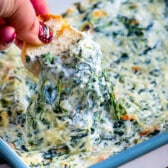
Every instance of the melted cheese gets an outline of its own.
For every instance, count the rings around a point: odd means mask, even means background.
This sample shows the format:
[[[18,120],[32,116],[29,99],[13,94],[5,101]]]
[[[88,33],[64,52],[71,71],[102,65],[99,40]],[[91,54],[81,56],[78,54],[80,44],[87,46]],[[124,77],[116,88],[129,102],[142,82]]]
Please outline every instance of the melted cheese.
[[[107,133],[112,125],[109,120],[117,119],[117,111],[113,105],[113,101],[111,95],[113,93],[111,89],[112,88],[111,83],[107,82],[103,72],[101,70],[101,64],[102,54],[98,45],[91,40],[90,36],[85,34],[83,39],[70,47],[68,51],[56,56],[49,53],[44,54],[38,58],[41,65],[41,71],[39,83],[31,104],[28,108],[26,116],[28,128],[28,135],[31,135],[30,142],[35,149],[41,148],[41,146],[47,147],[48,149],[53,148],[61,148],[63,152],[73,154],[86,151],[92,151],[97,143],[96,138],[102,135],[101,131],[104,131],[105,128]],[[104,127],[101,126],[99,132],[94,128],[101,123],[101,120],[95,120],[94,114],[107,117],[104,121]],[[108,120],[109,125],[106,124]]]

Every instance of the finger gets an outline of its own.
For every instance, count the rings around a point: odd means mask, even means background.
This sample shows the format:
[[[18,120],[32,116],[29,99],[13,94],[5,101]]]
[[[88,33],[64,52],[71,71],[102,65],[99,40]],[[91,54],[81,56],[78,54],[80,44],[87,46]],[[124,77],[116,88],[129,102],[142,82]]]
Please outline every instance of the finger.
[[[15,40],[16,36],[15,29],[13,27],[5,25],[1,25],[0,28],[0,38],[1,36],[0,41],[0,50],[3,50],[7,48],[7,46],[8,48],[10,44]]]
[[[36,12],[37,17],[39,15],[43,15],[48,13],[49,11],[48,5],[47,4],[45,0],[30,0]]]
[[[38,37],[39,29],[39,22],[37,18],[36,19],[36,14],[32,5],[30,1],[28,0],[10,0],[4,1],[6,0],[0,0],[0,7],[1,5],[0,12],[0,16],[5,19],[5,23],[6,22],[15,28],[16,34],[19,39],[24,41],[28,43],[37,44],[42,44]]]

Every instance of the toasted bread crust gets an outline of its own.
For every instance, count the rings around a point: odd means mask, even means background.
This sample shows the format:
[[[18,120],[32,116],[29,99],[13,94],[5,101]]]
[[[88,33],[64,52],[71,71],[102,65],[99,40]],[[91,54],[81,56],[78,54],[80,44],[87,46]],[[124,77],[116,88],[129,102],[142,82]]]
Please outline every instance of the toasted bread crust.
[[[65,51],[73,44],[83,37],[83,33],[71,27],[68,22],[61,17],[62,16],[47,14],[47,15],[39,17],[40,21],[44,22],[48,27],[50,27],[53,32],[53,39],[50,43],[39,46],[35,46],[27,43],[24,43],[22,50],[21,57],[22,61],[28,70],[29,70],[34,73],[32,74],[38,75],[40,72],[40,66],[36,58],[36,57],[49,52],[55,55],[57,55]],[[28,56],[30,60],[29,61],[27,60]]]

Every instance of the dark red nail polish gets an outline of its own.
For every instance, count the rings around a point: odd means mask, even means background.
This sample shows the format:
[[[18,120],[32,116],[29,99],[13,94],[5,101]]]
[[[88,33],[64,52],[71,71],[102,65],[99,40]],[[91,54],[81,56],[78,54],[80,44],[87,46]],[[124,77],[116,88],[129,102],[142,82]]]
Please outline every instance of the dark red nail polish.
[[[52,41],[53,37],[53,33],[51,29],[42,22],[40,22],[39,34],[38,35],[40,40],[44,43],[48,43]]]
[[[5,44],[5,45],[9,45],[10,43],[14,42],[14,41],[16,37],[16,33],[14,32],[12,36],[10,38],[6,39]]]

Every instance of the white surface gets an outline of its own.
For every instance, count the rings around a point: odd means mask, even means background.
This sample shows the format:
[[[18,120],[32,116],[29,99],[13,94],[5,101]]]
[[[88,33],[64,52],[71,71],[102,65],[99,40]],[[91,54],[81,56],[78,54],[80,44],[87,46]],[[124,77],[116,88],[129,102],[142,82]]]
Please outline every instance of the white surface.
[[[154,151],[147,154],[132,161],[124,165],[119,167],[120,168],[167,168],[168,166],[168,145],[164,145],[166,146],[163,146],[158,149],[154,150]]]
[[[68,7],[74,3],[77,2],[82,1],[80,0],[46,0],[49,5],[50,11],[51,13],[56,14],[60,14],[61,12],[65,12]]]
[[[147,154],[142,157],[136,159],[120,167],[121,168],[164,168],[168,167],[168,145],[166,145],[154,151]],[[50,8],[50,12],[54,14],[60,14],[61,12],[65,12],[68,7],[75,2],[78,2],[82,0],[47,0],[48,4]]]

